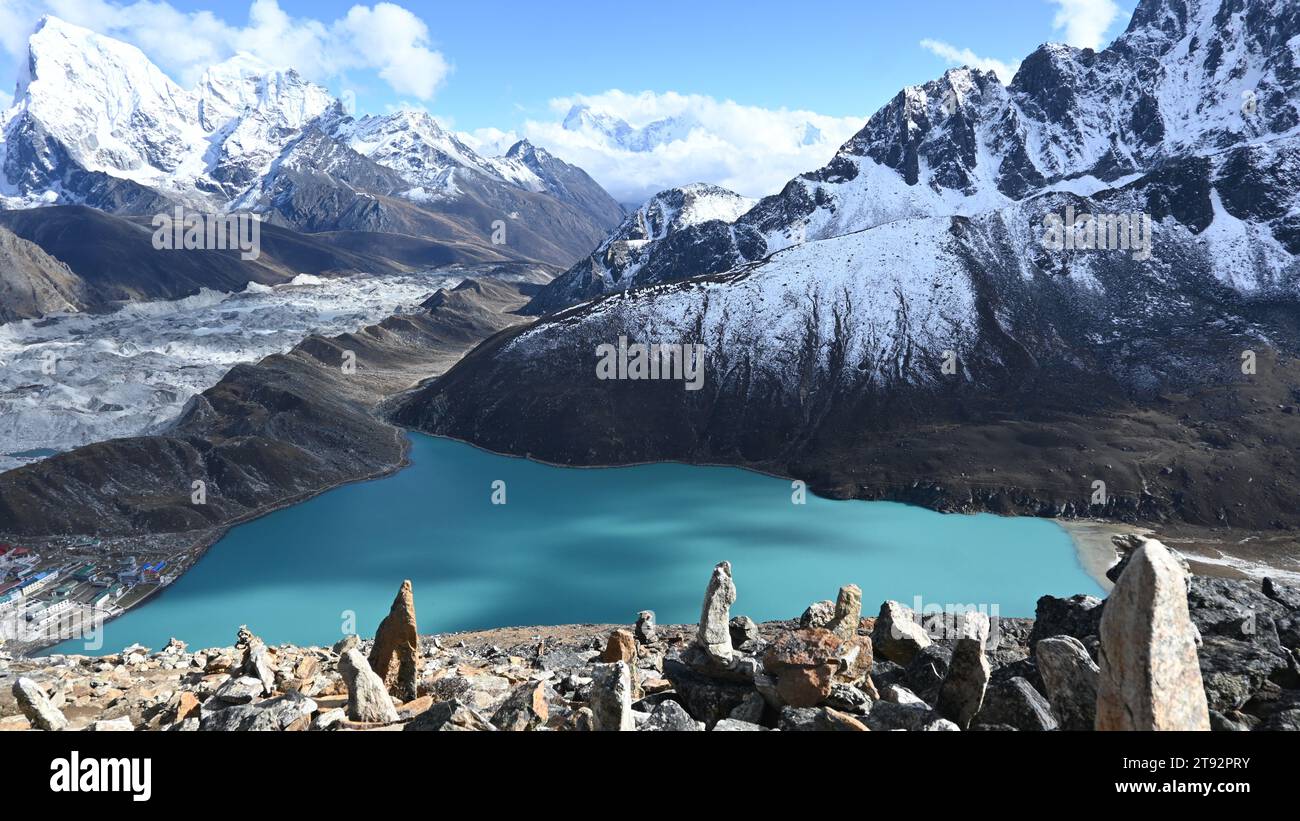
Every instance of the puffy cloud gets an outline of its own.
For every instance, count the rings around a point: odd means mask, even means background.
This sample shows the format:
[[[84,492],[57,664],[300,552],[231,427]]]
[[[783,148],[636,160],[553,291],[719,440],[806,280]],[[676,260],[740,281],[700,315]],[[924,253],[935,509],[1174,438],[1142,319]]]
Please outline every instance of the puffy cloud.
[[[927,38],[920,41],[922,47],[954,66],[967,66],[995,73],[1003,84],[1010,84],[1020,63],[1008,63],[991,58],[981,58],[968,48],[960,49],[945,42]]]
[[[1050,0],[1059,7],[1053,21],[1054,30],[1065,30],[1065,43],[1081,48],[1099,49],[1103,44],[1103,37],[1120,13],[1120,9],[1114,0]]]
[[[48,13],[135,45],[183,85],[193,85],[207,67],[242,50],[272,65],[293,67],[310,79],[324,84],[351,71],[373,71],[398,93],[428,101],[451,70],[444,57],[430,47],[428,27],[419,17],[399,5],[383,2],[370,6],[354,5],[343,18],[330,22],[288,15],[275,0],[252,0],[246,26],[232,26],[208,11],[182,12],[163,0],[137,0],[127,3],[104,0],[3,0],[0,4],[0,48],[15,61],[25,58],[27,36],[41,15]]]
[[[599,94],[557,98],[550,103],[554,118],[525,121],[521,135],[585,170],[622,202],[639,202],[666,188],[696,182],[710,182],[753,197],[774,193],[792,177],[826,164],[842,144],[865,124],[866,117],[832,117],[808,111],[755,107],[703,95],[612,90]],[[506,146],[516,134],[487,131],[466,136],[484,146]]]

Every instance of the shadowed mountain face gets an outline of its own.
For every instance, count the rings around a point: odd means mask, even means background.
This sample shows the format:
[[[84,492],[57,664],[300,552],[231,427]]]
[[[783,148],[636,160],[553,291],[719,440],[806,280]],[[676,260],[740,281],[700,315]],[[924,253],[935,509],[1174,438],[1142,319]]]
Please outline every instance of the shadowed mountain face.
[[[4,228],[0,228],[0,323],[26,318],[38,317],[48,312],[81,310],[86,307],[84,285],[64,264],[46,254],[40,247],[16,235]]]
[[[437,242],[379,233],[334,232],[305,234],[267,224],[261,227],[262,254],[258,260],[242,260],[239,251],[168,251],[153,248],[153,228],[148,219],[116,216],[81,206],[59,206],[15,211],[0,211],[0,228],[44,257],[44,277],[30,280],[27,287],[46,290],[39,282],[53,279],[61,284],[55,292],[68,295],[67,304],[42,299],[27,303],[21,316],[36,316],[51,310],[105,310],[118,301],[180,298],[201,290],[240,291],[250,282],[272,285],[287,282],[302,273],[337,276],[361,272],[385,273],[409,271],[457,263],[489,262],[502,260],[479,246]]]
[[[953,510],[991,509],[1049,515],[1098,515],[1260,527],[1300,526],[1292,502],[1297,475],[1300,327],[1300,139],[1295,132],[1300,56],[1290,44],[1300,32],[1294,5],[1272,2],[1144,0],[1128,32],[1103,53],[1043,46],[1006,89],[988,75],[963,69],[899,94],[822,170],[801,176],[733,221],[705,222],[654,235],[628,249],[629,266],[589,260],[559,278],[531,303],[549,310],[614,289],[630,275],[638,288],[556,312],[537,325],[494,338],[395,412],[397,421],[502,451],[580,465],[672,459],[742,463],[809,480],[828,494],[907,500]],[[679,380],[600,379],[598,346],[627,343],[700,344],[705,358],[704,388],[689,392]],[[1227,78],[1257,80],[1251,108]]]

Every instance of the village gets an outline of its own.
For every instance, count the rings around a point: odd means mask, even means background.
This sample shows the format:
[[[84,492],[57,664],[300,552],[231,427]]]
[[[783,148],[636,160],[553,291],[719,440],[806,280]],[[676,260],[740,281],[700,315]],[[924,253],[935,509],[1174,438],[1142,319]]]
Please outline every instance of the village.
[[[199,553],[193,549],[178,550],[174,540],[153,538],[115,539],[88,537],[71,537],[24,544],[13,541],[0,541],[0,649],[17,657],[71,638],[83,640],[88,653],[97,649],[102,625],[173,582]]]

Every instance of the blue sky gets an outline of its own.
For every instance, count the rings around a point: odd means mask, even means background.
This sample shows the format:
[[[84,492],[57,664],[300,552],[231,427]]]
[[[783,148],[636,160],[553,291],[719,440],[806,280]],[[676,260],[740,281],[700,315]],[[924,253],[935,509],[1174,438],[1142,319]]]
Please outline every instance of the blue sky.
[[[1102,47],[1125,28],[1136,0],[797,0],[661,0],[651,3],[594,2],[587,0],[452,2],[417,0],[370,4],[336,0],[0,0],[0,77],[14,78],[26,31],[45,12],[134,43],[182,85],[191,85],[205,67],[240,48],[273,62],[290,64],[337,94],[351,92],[361,113],[384,113],[402,105],[423,107],[491,152],[522,134],[597,172],[604,184],[632,160],[607,147],[574,143],[557,130],[566,108],[575,101],[586,102],[638,126],[665,116],[684,116],[702,125],[695,147],[677,146],[681,175],[727,185],[728,175],[718,166],[728,154],[737,166],[771,168],[745,195],[765,193],[799,171],[817,167],[870,115],[903,87],[937,77],[949,66],[967,60],[1008,72],[1041,42],[1054,41]],[[638,196],[657,185],[681,183],[661,158],[615,182],[616,195]],[[804,123],[812,123],[825,139],[814,146],[782,145],[768,156],[762,147],[804,133]]]

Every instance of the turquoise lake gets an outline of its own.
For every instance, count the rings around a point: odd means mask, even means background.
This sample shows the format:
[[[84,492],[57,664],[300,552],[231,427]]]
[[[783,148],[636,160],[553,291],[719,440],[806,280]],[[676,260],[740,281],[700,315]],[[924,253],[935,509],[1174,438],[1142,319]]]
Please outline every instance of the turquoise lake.
[[[987,605],[1003,616],[1030,616],[1040,595],[1105,594],[1082,567],[1068,533],[1050,520],[942,514],[894,503],[826,500],[809,494],[803,506],[791,503],[791,482],[732,468],[660,464],[622,468],[564,469],[487,453],[462,443],[413,434],[410,468],[381,480],[346,486],[233,529],[183,577],[146,603],[106,625],[102,654],[138,642],[158,650],[173,635],[195,648],[231,645],[242,623],[271,643],[331,644],[345,633],[347,611],[355,612],[355,633],[371,636],[404,578],[413,581],[420,632],[427,633],[505,626],[574,623],[632,623],[640,609],[653,609],[661,623],[695,622],[712,566],[720,560],[731,560],[739,598],[731,613],[761,620],[795,618],[813,601],[834,598],[840,585],[852,582],[862,587],[864,610],[873,614],[881,601]],[[506,504],[492,504],[493,482],[505,482]],[[87,652],[78,640],[47,652]]]

